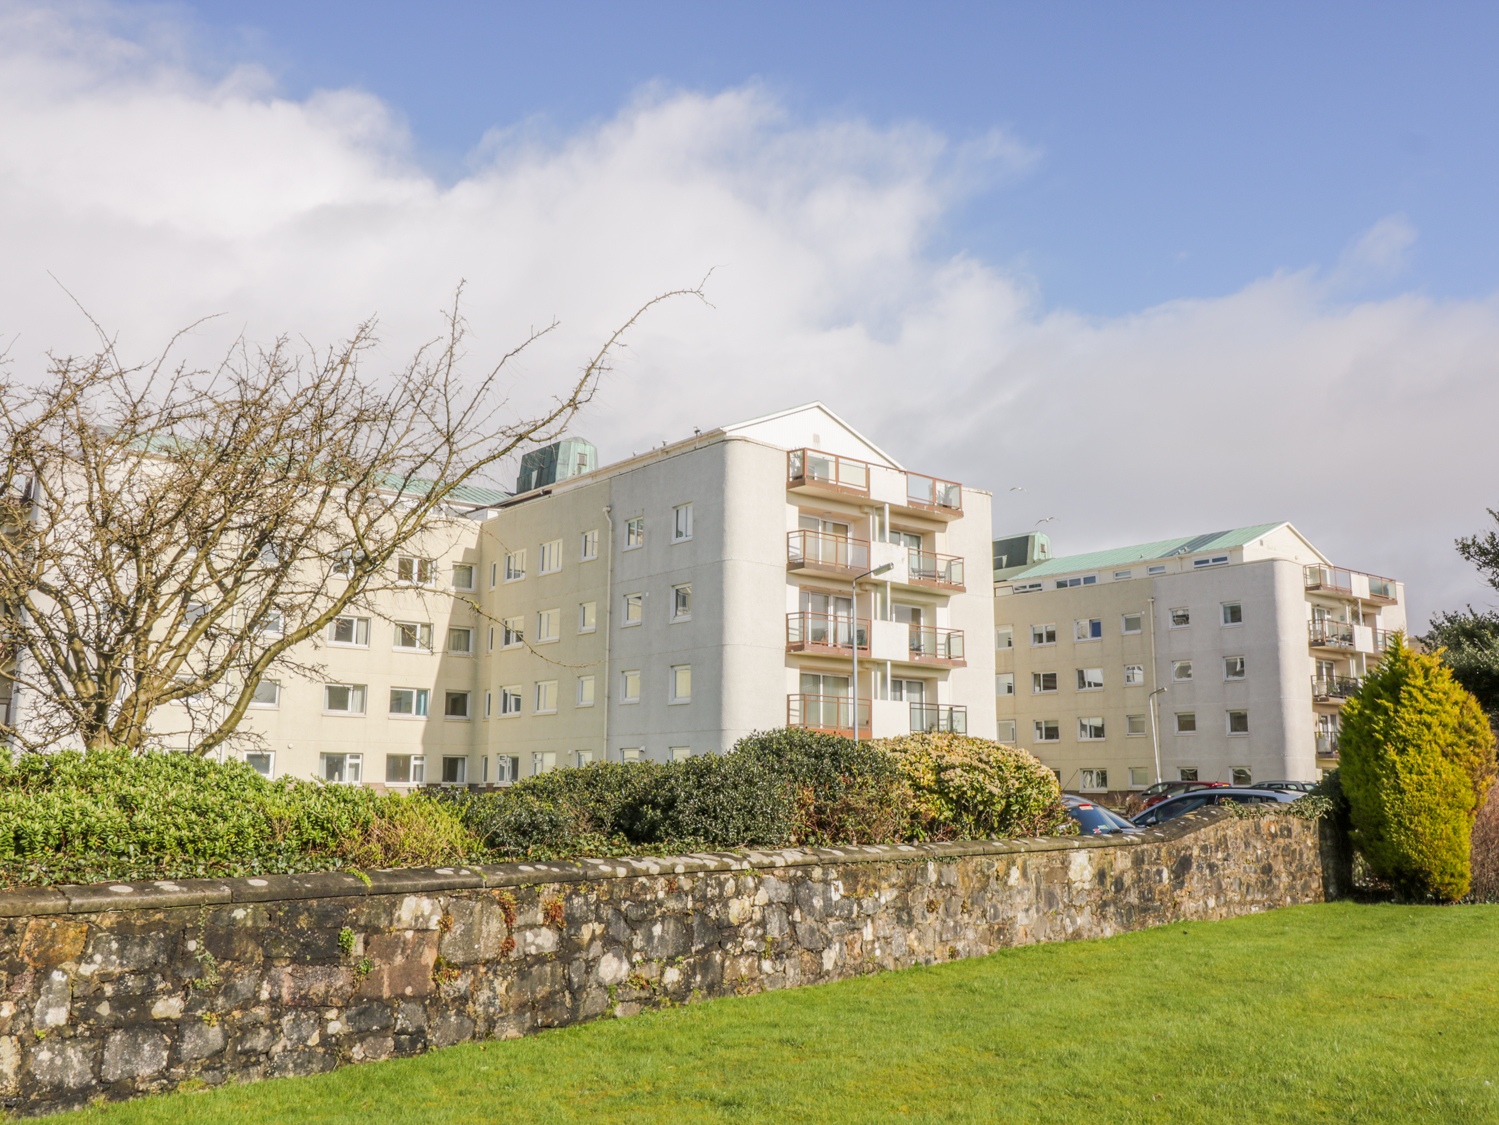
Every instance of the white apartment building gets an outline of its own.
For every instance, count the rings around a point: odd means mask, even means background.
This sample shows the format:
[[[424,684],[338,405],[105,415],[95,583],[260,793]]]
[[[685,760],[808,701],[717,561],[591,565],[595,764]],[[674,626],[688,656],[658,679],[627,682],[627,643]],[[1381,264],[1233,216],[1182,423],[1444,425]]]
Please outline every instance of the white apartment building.
[[[1281,522],[1059,558],[1044,558],[1044,546],[1028,556],[1042,561],[995,571],[997,737],[1023,745],[1054,770],[1067,791],[1127,793],[1162,779],[1245,783],[1268,780],[1314,780],[1336,764],[1340,707],[1396,631],[1405,630],[1403,584],[1335,566],[1289,523]],[[1019,536],[1002,541],[1012,557]]]
[[[326,672],[319,683],[288,676],[266,687],[246,721],[266,742],[250,759],[262,773],[391,784],[504,782],[549,769],[606,760],[664,760],[725,750],[746,733],[790,725],[878,738],[927,729],[994,731],[990,495],[907,469],[821,404],[811,404],[715,429],[603,468],[568,453],[571,476],[486,504],[426,558],[408,559],[410,589],[370,616],[339,619],[314,654]]]

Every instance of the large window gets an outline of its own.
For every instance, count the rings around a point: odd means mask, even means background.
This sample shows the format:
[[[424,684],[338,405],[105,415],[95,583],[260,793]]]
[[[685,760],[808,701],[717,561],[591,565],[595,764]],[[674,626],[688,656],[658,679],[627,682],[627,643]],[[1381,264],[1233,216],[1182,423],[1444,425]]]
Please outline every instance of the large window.
[[[683,703],[690,702],[692,693],[691,672],[691,665],[677,665],[670,668],[670,703]]]
[[[1241,680],[1246,679],[1246,664],[1244,656],[1230,656],[1224,658],[1224,679],[1228,681]]]
[[[261,679],[256,686],[250,703],[250,707],[274,708],[279,706],[280,696],[280,685],[278,681]]]
[[[394,647],[398,649],[415,650],[430,650],[432,646],[432,627],[430,623],[405,622],[395,622],[394,627]]]
[[[577,684],[576,705],[582,707],[590,707],[594,705],[595,697],[595,676],[578,676]]]
[[[1105,729],[1103,717],[1079,717],[1078,722],[1078,739],[1084,741],[1096,741],[1105,739]]]
[[[621,701],[627,703],[636,703],[640,701],[641,679],[640,670],[626,670],[621,673],[622,679],[622,690]]]
[[[447,637],[447,649],[448,653],[468,655],[473,653],[473,629],[466,627],[449,627]]]
[[[996,628],[996,650],[1006,650],[1013,649],[1014,645],[1013,632],[1013,627],[1009,626],[1005,626]]]
[[[397,561],[397,582],[415,585],[431,585],[435,579],[436,567],[434,560],[409,556],[398,556]]]
[[[1108,773],[1106,769],[1082,769],[1080,773],[1080,789],[1084,791],[1103,791],[1108,789]]]
[[[537,616],[537,623],[536,643],[540,644],[554,642],[560,640],[560,609],[547,609],[539,612]]]
[[[692,584],[681,584],[673,587],[673,597],[672,620],[687,620],[691,618],[692,610]]]
[[[578,633],[591,633],[597,630],[597,607],[596,602],[586,602],[579,605],[578,628]]]
[[[510,582],[524,579],[526,574],[526,552],[524,548],[506,553],[504,564],[504,582]]]
[[[535,712],[539,714],[555,713],[557,709],[558,697],[558,681],[542,681],[535,684]]]
[[[1031,643],[1033,647],[1056,644],[1056,631],[1054,623],[1043,625],[1032,625],[1031,630]]]
[[[1125,686],[1142,686],[1145,681],[1143,665],[1124,665],[1123,682]]]
[[[1077,691],[1088,691],[1103,690],[1103,670],[1099,668],[1076,669]]]
[[[1015,692],[1014,673],[1001,673],[996,675],[996,695],[1003,697],[1014,696]]]
[[[1042,673],[1038,672],[1032,674],[1032,690],[1033,694],[1049,693],[1057,691],[1057,672],[1048,672]]]
[[[445,691],[444,717],[449,719],[466,720],[470,718],[470,692],[464,691]]]
[[[458,756],[447,756],[442,759],[442,782],[446,784],[466,784],[466,774],[467,758]]]
[[[327,638],[330,643],[343,645],[368,646],[370,633],[370,619],[362,617],[341,616],[334,619],[328,626]]]
[[[503,619],[501,641],[502,648],[508,648],[520,646],[524,643],[524,637],[523,618],[517,616]]]
[[[562,564],[561,560],[563,541],[558,539],[541,544],[539,551],[539,573],[543,574],[554,573],[561,570]]]
[[[1192,661],[1188,660],[1173,661],[1172,670],[1172,678],[1174,682],[1184,682],[1193,680],[1193,670]]]
[[[1034,737],[1036,742],[1060,742],[1060,721],[1056,719],[1042,719],[1034,721]]]
[[[1147,728],[1147,715],[1126,715],[1126,736],[1143,736],[1148,733]]]
[[[362,777],[362,753],[321,753],[319,765],[319,779],[329,783],[358,784]]]
[[[624,595],[624,625],[638,625],[643,619],[643,593],[633,593]]]
[[[366,686],[362,685],[331,685],[325,685],[324,711],[331,714],[363,715],[365,711]]]
[[[386,784],[419,785],[424,783],[424,769],[425,759],[423,755],[399,754],[401,755],[388,755],[386,761]]]
[[[1147,787],[1150,783],[1151,771],[1144,767],[1129,767],[1129,783],[1131,789],[1142,789]]]
[[[1004,743],[1012,744],[1016,743],[1016,720],[1002,720],[997,721],[997,741]]]
[[[1195,712],[1183,712],[1175,714],[1177,734],[1195,734],[1197,729],[1195,716]]]
[[[675,507],[673,511],[673,542],[679,542],[691,539],[693,535],[693,505],[689,503]]]
[[[1231,735],[1247,735],[1249,731],[1249,722],[1247,710],[1229,710],[1227,714],[1227,733]]]
[[[452,569],[452,587],[456,590],[470,591],[475,589],[475,568],[469,564],[453,564]]]
[[[625,549],[630,550],[643,546],[645,541],[645,521],[642,516],[628,520],[626,526]]]
[[[429,689],[407,688],[391,688],[389,700],[389,715],[396,716],[423,717],[428,714]]]
[[[518,716],[521,712],[522,706],[521,685],[503,686],[500,690],[500,715],[505,716]]]
[[[598,533],[596,529],[582,532],[580,557],[582,561],[596,560],[598,553]]]
[[[1222,625],[1227,626],[1240,625],[1243,621],[1242,604],[1238,602],[1230,602],[1221,604],[1222,618]]]
[[[1099,640],[1102,636],[1102,619],[1087,619],[1075,621],[1075,641],[1084,641]]]

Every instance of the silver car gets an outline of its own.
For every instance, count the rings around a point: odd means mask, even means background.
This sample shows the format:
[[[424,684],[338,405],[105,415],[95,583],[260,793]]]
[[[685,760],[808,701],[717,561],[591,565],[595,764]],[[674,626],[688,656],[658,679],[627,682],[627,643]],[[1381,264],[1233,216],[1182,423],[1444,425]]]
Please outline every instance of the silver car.
[[[1179,795],[1152,807],[1134,817],[1131,823],[1142,828],[1158,825],[1189,812],[1204,808],[1231,803],[1246,805],[1274,803],[1290,803],[1304,794],[1271,789],[1237,788],[1215,788],[1195,791]]]

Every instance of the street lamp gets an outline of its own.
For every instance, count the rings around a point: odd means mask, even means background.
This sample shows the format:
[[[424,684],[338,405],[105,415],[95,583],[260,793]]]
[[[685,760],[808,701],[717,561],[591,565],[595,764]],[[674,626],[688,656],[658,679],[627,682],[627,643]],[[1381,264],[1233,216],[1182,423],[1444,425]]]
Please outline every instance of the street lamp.
[[[1151,691],[1148,701],[1150,708],[1156,772],[1156,783],[1162,782],[1158,730],[1156,696],[1166,692],[1166,688],[1162,687]]]
[[[857,583],[865,578],[881,575],[893,569],[895,563],[886,563],[880,566],[864,572],[854,577],[851,583],[852,594],[851,611],[852,616],[851,627],[853,670],[852,683],[853,737],[856,745],[859,741],[858,706],[858,684]]]

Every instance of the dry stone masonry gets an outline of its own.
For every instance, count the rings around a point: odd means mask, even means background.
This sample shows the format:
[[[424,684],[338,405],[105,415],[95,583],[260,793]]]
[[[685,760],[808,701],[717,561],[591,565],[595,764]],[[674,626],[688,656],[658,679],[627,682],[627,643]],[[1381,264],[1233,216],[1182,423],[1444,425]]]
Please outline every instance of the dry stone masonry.
[[[0,892],[0,1092],[7,1108],[24,1116],[171,1088],[190,1078],[212,1083],[317,1073],[348,1063],[407,1055],[476,1038],[509,1037],[660,1005],[832,981],[871,972],[974,956],[1033,942],[1101,937],[1177,920],[1221,918],[1324,898],[1323,846],[1317,824],[1290,817],[1237,820],[1216,812],[1183,818],[1133,839],[1078,838],[694,855],[685,857],[53,888]]]

